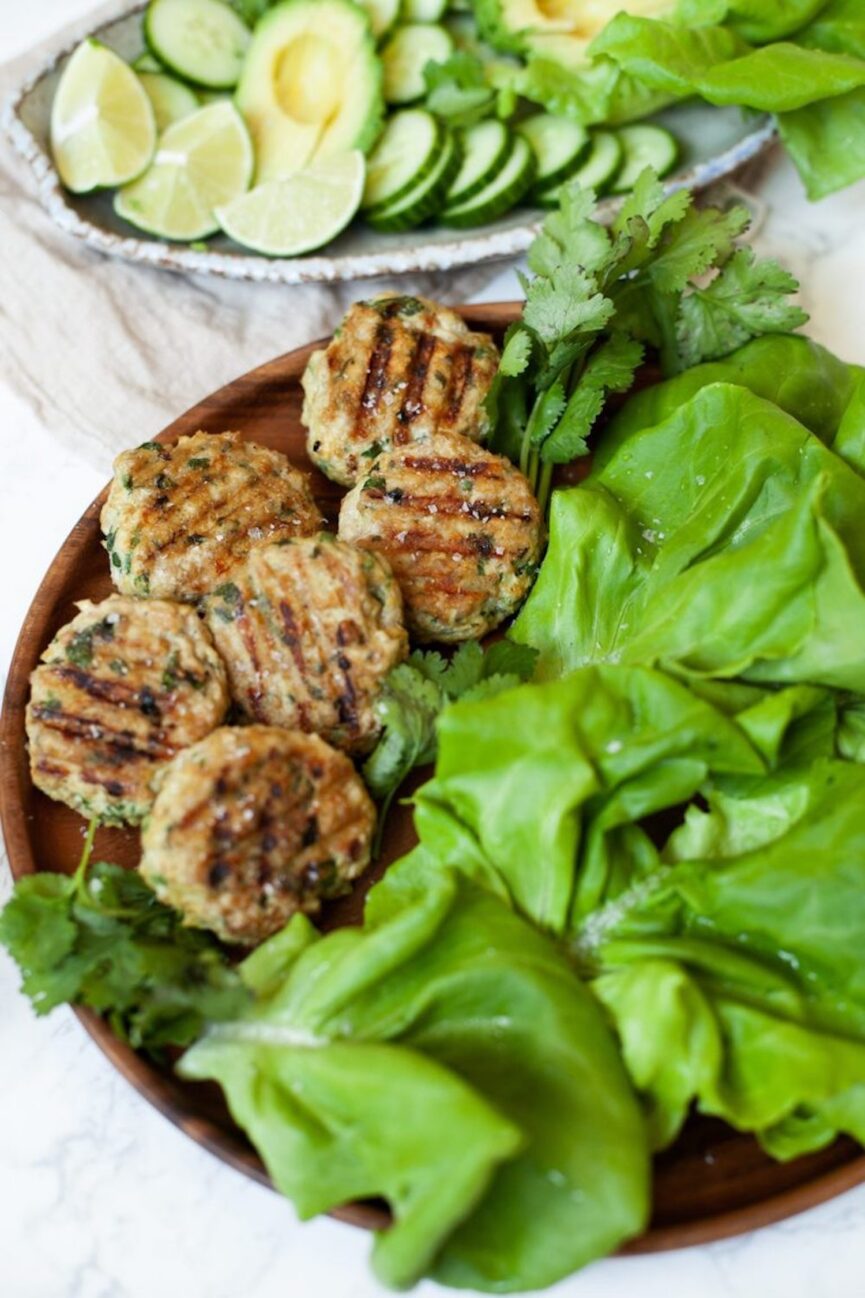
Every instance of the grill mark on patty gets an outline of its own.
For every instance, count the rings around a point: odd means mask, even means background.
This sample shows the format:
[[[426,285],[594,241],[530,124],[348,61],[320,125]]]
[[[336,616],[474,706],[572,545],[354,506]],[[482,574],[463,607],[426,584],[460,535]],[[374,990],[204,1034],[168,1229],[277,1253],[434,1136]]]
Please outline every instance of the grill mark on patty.
[[[85,783],[103,788],[110,797],[121,797],[128,791],[122,781],[110,776],[100,776],[91,768],[85,768],[80,773],[82,779]]]
[[[279,806],[277,819],[275,803],[283,795],[284,787],[270,779],[265,797],[253,822],[242,822],[236,826],[223,824],[225,817],[210,826],[209,840],[213,848],[208,859],[225,867],[222,882],[231,875],[241,877],[246,869],[254,868],[258,877],[264,864],[267,877],[256,881],[290,884],[296,872],[288,872],[288,865],[300,862],[303,853],[314,847],[327,851],[329,844],[363,820],[363,808],[322,834],[316,812],[322,791],[308,777],[288,801]],[[179,823],[178,828],[189,829],[201,814],[212,807],[212,800],[208,795],[190,808]],[[266,769],[246,767],[244,772],[266,777]],[[338,775],[327,784],[328,790],[342,782],[343,776]],[[274,878],[274,872],[282,872],[282,878]],[[273,862],[273,856],[288,858]],[[301,820],[299,813],[305,809],[307,813]],[[265,845],[265,837],[273,840]]]
[[[141,526],[143,544],[138,553],[164,556],[174,549],[185,552],[189,536],[202,536],[205,541],[214,541],[214,521],[223,538],[217,543],[231,556],[240,548],[247,549],[247,528],[233,528],[238,516],[246,513],[251,502],[255,504],[265,495],[268,509],[264,517],[257,513],[253,524],[264,533],[290,525],[291,515],[279,513],[271,496],[276,481],[285,489],[279,508],[304,506],[302,483],[282,474],[276,467],[255,468],[252,480],[245,472],[242,482],[233,481],[240,466],[230,455],[213,456],[211,472],[212,478],[221,478],[223,490],[215,497],[195,473],[184,484],[185,490],[175,491],[165,501],[172,506],[170,517],[152,507],[143,506]],[[227,513],[220,513],[227,505],[231,506]]]
[[[432,523],[436,516],[456,517],[470,522],[498,520],[520,522],[531,522],[535,516],[534,511],[529,507],[517,510],[484,501],[473,501],[453,495],[423,495],[403,489],[399,501],[390,501],[388,493],[375,490],[364,493],[375,499],[383,499],[400,508],[427,515]]]
[[[462,478],[490,477],[505,482],[505,475],[501,466],[490,460],[485,460],[474,462],[445,456],[425,455],[421,450],[413,454],[406,454],[400,458],[399,467],[413,469],[423,475],[448,474]],[[385,470],[397,467],[397,464],[387,464]]]
[[[422,332],[417,335],[413,352],[408,364],[408,377],[404,398],[396,419],[399,426],[394,437],[394,444],[398,445],[410,440],[410,429],[406,427],[424,410],[423,395],[430,363],[436,348],[437,340],[432,334]]]
[[[344,685],[343,691],[335,698],[338,719],[341,724],[346,726],[353,732],[357,732],[359,726],[358,701],[355,686],[351,674],[351,662],[344,654],[338,654],[336,664],[342,674]]]
[[[147,758],[157,760],[169,760],[178,751],[175,746],[168,742],[162,732],[152,735],[135,735],[132,731],[115,729],[104,722],[40,705],[32,705],[32,715],[45,724],[48,729],[68,737],[78,739],[82,738],[101,743],[118,752],[128,754],[128,760]]]
[[[53,762],[46,758],[38,758],[35,764],[35,770],[43,774],[50,775],[62,779],[68,778],[71,768],[68,764],[64,765],[58,765],[56,761]]]
[[[109,679],[97,677],[80,668],[61,665],[52,668],[52,674],[75,685],[79,689],[91,697],[108,703],[117,708],[136,708],[145,711],[145,715],[154,715],[152,710],[166,701],[167,696],[144,686],[141,690],[116,679]]]
[[[353,430],[355,438],[365,436],[369,417],[377,411],[382,394],[387,385],[388,370],[394,339],[394,329],[382,320],[376,327],[359,404],[359,415]]]
[[[299,672],[304,675],[307,669],[301,641],[301,635],[294,612],[290,604],[284,598],[279,605],[283,626],[283,638],[290,650],[292,657]]]
[[[453,359],[448,399],[441,416],[441,421],[452,427],[461,411],[464,396],[469,385],[469,381],[472,376],[474,356],[474,349],[464,344],[458,344],[453,350]]]
[[[250,702],[253,716],[258,716],[256,710],[262,698],[262,675],[260,662],[257,651],[255,629],[252,624],[252,620],[247,611],[245,599],[241,595],[235,617],[235,623],[241,635],[255,678],[255,684],[253,688],[246,691]]]
[[[397,533],[401,539],[397,542],[397,534],[391,531],[383,536],[386,546],[385,552],[393,562],[415,551],[425,555],[440,554],[448,555],[457,554],[463,557],[478,557],[479,551],[472,534],[456,537],[442,537],[438,532],[407,529]],[[496,548],[502,549],[503,553],[495,558],[506,558],[506,547],[502,545]]]

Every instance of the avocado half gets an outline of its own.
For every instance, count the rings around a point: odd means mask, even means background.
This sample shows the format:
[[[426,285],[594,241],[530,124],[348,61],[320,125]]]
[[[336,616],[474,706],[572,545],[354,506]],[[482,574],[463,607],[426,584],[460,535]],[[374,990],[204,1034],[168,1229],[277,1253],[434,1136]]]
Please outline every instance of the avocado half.
[[[257,184],[289,175],[309,164],[315,158],[356,149],[367,151],[381,130],[384,107],[381,90],[382,72],[366,12],[350,0],[286,0],[266,13],[256,27],[234,98],[248,125],[255,144]]]

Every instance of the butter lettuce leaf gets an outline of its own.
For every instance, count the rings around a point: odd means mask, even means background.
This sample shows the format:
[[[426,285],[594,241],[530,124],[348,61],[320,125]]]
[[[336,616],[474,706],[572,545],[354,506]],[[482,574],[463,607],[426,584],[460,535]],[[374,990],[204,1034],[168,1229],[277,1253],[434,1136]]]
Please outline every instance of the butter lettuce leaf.
[[[582,486],[554,494],[549,549],[536,585],[510,634],[539,650],[538,679],[552,679],[587,663],[612,660],[658,666],[687,678],[738,678],[766,684],[808,683],[865,693],[865,661],[860,650],[865,634],[865,481],[794,418],[738,385],[711,383],[656,424],[621,439],[593,472]]]
[[[589,49],[598,64],[613,64],[625,78],[673,101],[695,95],[717,105],[730,105],[777,114],[781,136],[811,198],[820,198],[865,176],[865,151],[861,145],[865,80],[865,23],[857,0],[835,0],[830,5],[812,0],[721,0],[707,5],[685,2],[675,22],[618,14],[603,30]]]
[[[250,957],[246,978],[260,993],[247,1017],[212,1030],[183,1057],[182,1074],[220,1082],[236,1120],[248,1131],[278,1186],[306,1217],[353,1198],[378,1195],[389,1202],[395,1221],[376,1238],[373,1261],[380,1280],[400,1288],[427,1272],[448,1284],[500,1292],[548,1285],[642,1229],[648,1212],[649,1166],[644,1122],[600,1009],[560,951],[494,895],[445,870],[420,887],[371,899],[366,926],[319,937],[301,917]]]
[[[634,432],[661,423],[707,385],[720,382],[740,385],[790,414],[861,473],[865,472],[865,367],[845,363],[810,338],[781,334],[753,339],[722,360],[703,363],[634,394],[606,428],[604,436],[595,449],[594,466],[601,468]]]
[[[827,0],[681,0],[676,14],[679,21],[699,25],[723,23],[752,44],[761,44],[782,39],[799,33],[827,8]]]
[[[537,924],[557,935],[567,931],[575,916],[586,913],[658,865],[658,852],[639,820],[688,801],[712,772],[760,773],[782,746],[784,734],[798,721],[797,709],[780,707],[750,734],[727,712],[660,672],[608,665],[585,669],[546,686],[523,686],[489,700],[460,703],[447,710],[440,723],[440,747],[435,776],[416,793],[416,826],[422,845],[417,853],[392,869],[376,890],[382,895],[405,886],[406,875],[420,887],[442,867],[452,866],[503,894]],[[752,690],[734,703],[752,711],[765,692]],[[825,695],[815,690],[807,705],[816,708]]]
[[[860,958],[865,931],[865,768],[826,759],[792,766],[763,777],[721,778],[707,793],[707,808],[693,807],[664,850],[665,864],[652,879],[588,918],[575,941],[583,960],[596,966],[594,989],[616,1022],[629,1072],[645,1100],[655,1145],[665,1144],[678,1132],[691,1104],[742,1129],[755,1131],[769,1152],[783,1159],[821,1147],[842,1131],[865,1141],[865,979]]]

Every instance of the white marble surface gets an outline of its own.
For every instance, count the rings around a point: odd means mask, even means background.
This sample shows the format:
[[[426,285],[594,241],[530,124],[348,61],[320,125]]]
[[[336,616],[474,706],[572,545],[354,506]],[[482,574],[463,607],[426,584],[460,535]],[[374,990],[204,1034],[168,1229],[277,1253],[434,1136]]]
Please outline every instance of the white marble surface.
[[[0,1298],[319,1298],[371,1298],[382,1293],[366,1267],[369,1238],[329,1219],[299,1226],[289,1205],[220,1164],[171,1127],[119,1078],[67,1012],[37,1022],[17,990],[15,970],[4,956],[0,961]],[[857,1298],[865,1294],[865,1191],[865,1187],[773,1228],[707,1247],[598,1264],[553,1291],[566,1298]],[[0,549],[4,598],[0,607],[0,669],[5,670],[19,626],[41,574],[85,503],[95,494],[107,474],[45,431],[38,402],[25,404],[0,376]],[[865,361],[865,184],[813,208],[806,205],[788,165],[779,162],[759,190],[771,208],[758,244],[782,257],[800,276],[814,335],[850,360]],[[0,0],[0,57],[10,57],[89,7],[83,0]],[[513,272],[501,273],[483,295],[491,299],[517,295]],[[0,866],[0,901],[8,894],[8,873]],[[0,253],[0,280],[14,271]],[[425,1298],[440,1291],[428,1284],[418,1291]],[[100,357],[90,357],[96,383]]]

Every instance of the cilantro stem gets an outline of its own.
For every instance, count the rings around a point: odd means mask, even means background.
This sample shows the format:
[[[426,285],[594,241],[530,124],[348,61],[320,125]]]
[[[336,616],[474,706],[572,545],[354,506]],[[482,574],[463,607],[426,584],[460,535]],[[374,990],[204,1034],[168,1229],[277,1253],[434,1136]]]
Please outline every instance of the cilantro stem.
[[[526,422],[523,432],[520,450],[519,469],[525,476],[530,477],[530,464],[532,448],[532,432],[534,419],[538,404],[536,400]]]
[[[542,463],[539,485],[537,492],[537,498],[539,503],[542,516],[546,517],[549,502],[553,469],[553,463],[548,461]]]
[[[77,891],[82,889],[86,872],[90,862],[96,833],[99,823],[98,819],[94,817],[89,821],[81,856],[73,877]]]

